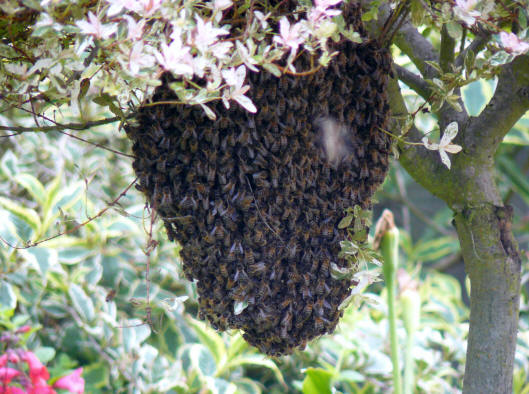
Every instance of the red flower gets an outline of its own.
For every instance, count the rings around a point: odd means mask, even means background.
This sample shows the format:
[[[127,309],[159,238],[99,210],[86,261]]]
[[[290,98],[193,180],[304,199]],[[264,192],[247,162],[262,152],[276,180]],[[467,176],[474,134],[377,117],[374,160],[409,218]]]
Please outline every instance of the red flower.
[[[84,386],[85,382],[81,375],[84,368],[78,368],[72,372],[72,373],[61,378],[56,381],[53,386],[55,388],[68,390],[76,394],[80,394],[84,393]]]
[[[12,368],[6,367],[0,367],[0,388],[10,382],[12,379],[20,374],[20,371],[17,370]]]
[[[23,361],[27,362],[29,369],[29,374],[32,382],[37,382],[41,380],[47,381],[50,377],[46,367],[42,364],[35,354],[29,351],[25,351],[27,352],[23,352],[21,357]]]
[[[26,333],[31,330],[31,327],[29,325],[25,325],[20,327],[14,332],[18,334],[21,333]]]

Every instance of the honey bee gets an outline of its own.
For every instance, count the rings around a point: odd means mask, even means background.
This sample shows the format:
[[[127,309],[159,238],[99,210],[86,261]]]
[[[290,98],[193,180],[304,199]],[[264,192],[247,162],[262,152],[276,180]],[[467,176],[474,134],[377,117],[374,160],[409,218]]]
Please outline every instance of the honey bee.
[[[226,264],[221,262],[218,267],[220,272],[223,277],[228,278],[229,276]]]
[[[254,275],[265,272],[267,267],[266,268],[266,264],[263,262],[261,261],[256,263],[250,264],[248,266],[248,272],[252,275]]]
[[[314,327],[317,332],[320,333],[323,331],[324,327],[324,323],[323,319],[319,317],[315,317],[314,322]]]
[[[116,294],[117,293],[115,289],[110,289],[107,294],[105,300],[106,302],[110,302],[115,298]]]

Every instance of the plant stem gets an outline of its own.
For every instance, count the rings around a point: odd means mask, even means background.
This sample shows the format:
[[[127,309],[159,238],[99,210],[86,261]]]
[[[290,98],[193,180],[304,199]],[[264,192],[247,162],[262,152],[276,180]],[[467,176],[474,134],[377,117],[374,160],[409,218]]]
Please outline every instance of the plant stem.
[[[393,374],[394,394],[402,394],[402,383],[399,365],[398,350],[398,342],[396,324],[397,321],[395,309],[396,279],[396,273],[398,266],[398,229],[394,226],[393,215],[389,210],[385,210],[377,226],[377,231],[383,233],[381,238],[380,247],[381,253],[384,261],[383,268],[384,277],[386,282],[388,298],[388,309],[389,329],[391,352],[391,356],[393,367]]]

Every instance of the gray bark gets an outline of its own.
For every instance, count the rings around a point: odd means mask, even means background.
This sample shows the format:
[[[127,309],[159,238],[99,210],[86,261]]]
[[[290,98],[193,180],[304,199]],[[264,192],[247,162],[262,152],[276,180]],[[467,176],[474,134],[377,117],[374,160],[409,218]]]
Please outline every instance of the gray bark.
[[[454,120],[459,124],[459,134],[454,142],[461,145],[463,149],[459,154],[451,155],[452,167],[451,171],[442,165],[438,152],[429,151],[420,146],[400,144],[400,162],[415,180],[433,194],[443,199],[454,212],[454,224],[458,235],[467,273],[471,282],[471,310],[464,384],[464,393],[512,393],[512,381],[519,309],[520,277],[520,255],[511,230],[512,210],[503,205],[494,177],[494,154],[502,140],[515,123],[529,108],[529,56],[519,56],[513,62],[502,67],[497,88],[493,98],[478,117],[469,117],[465,111],[458,113],[445,105],[437,115],[441,129]],[[454,64],[462,64],[464,56],[454,57],[454,44],[448,34],[442,34],[439,51],[410,24],[406,23],[395,38],[395,43],[414,63],[421,74],[420,76],[396,66],[396,76],[426,99],[429,95],[428,86],[424,79],[436,77],[437,71],[425,62],[435,60],[447,71]],[[407,112],[397,79],[390,80],[389,95],[393,114],[401,116]],[[472,50],[479,51],[490,37],[486,33],[469,46]],[[419,142],[423,134],[418,129],[412,128],[405,138],[411,142]],[[396,120],[391,127],[393,133],[399,135],[402,123]],[[388,8],[382,8],[382,23],[387,15]],[[371,31],[377,32],[381,24],[371,26]]]

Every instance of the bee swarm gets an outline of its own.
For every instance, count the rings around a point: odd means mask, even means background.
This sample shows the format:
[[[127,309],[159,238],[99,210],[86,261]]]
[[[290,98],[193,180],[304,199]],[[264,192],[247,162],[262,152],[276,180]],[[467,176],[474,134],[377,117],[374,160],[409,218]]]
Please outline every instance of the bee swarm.
[[[177,105],[163,105],[141,108],[136,124],[127,127],[127,133],[134,143],[134,169],[139,179],[138,187],[163,219],[169,239],[180,242],[184,273],[189,280],[196,280],[201,315],[218,330],[241,329],[246,340],[266,354],[275,356],[291,353],[295,347],[303,348],[309,340],[334,330],[343,312],[339,308],[355,283],[350,280],[335,280],[330,273],[331,262],[345,268],[346,261],[337,257],[340,250],[339,242],[347,237],[345,231],[337,228],[346,208],[356,205],[369,209],[371,196],[384,179],[387,171],[390,146],[389,137],[378,129],[385,127],[389,113],[386,91],[391,59],[388,49],[380,48],[376,41],[367,40],[360,44],[347,41],[332,46],[341,53],[326,68],[304,77],[285,76],[277,78],[263,71],[249,74],[250,96],[258,108],[256,115],[249,113],[234,103],[228,111],[220,101],[211,104],[218,120],[209,120],[201,108]],[[324,117],[345,126],[349,149],[338,162],[329,162],[316,142],[318,120]],[[170,78],[164,77],[163,83],[155,92],[152,102],[177,99],[169,87]],[[351,5],[344,10],[347,20],[357,24],[361,32],[359,6]],[[298,70],[310,70],[309,55],[301,55],[295,64]]]

